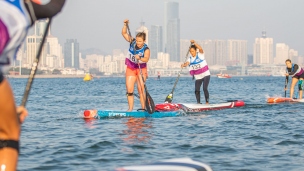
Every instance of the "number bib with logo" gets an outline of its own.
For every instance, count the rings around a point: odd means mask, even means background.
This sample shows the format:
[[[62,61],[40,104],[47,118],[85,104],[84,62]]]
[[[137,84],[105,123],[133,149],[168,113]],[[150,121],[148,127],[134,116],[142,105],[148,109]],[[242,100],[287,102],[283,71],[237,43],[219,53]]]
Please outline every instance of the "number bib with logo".
[[[130,45],[130,46],[127,56],[125,60],[125,64],[129,67],[133,69],[138,69],[139,67],[138,68],[138,63],[135,57],[135,55],[139,55],[142,59],[144,56],[144,52],[147,47],[146,43],[142,48],[138,49],[139,50],[134,49],[136,41],[133,41]],[[141,61],[139,61],[140,67],[142,68],[146,68],[146,63]]]
[[[198,53],[193,61],[192,57],[190,57],[189,62],[190,60],[189,69],[190,75],[195,76],[198,80],[198,78],[202,78],[208,75],[210,75],[210,73],[206,60],[201,59],[198,55]]]

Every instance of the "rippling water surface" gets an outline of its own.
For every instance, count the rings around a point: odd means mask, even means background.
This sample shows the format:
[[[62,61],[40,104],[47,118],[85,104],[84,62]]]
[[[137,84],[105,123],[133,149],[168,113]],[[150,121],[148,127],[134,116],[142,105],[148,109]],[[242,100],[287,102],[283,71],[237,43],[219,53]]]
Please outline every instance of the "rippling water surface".
[[[210,97],[210,103],[216,103],[234,99],[243,99],[246,103],[246,107],[205,112],[197,115],[178,117],[139,119],[129,118],[85,120],[80,117],[83,110],[88,109],[107,109],[126,110],[128,107],[125,94],[125,78],[102,78],[89,82],[84,82],[80,79],[61,79],[35,79],[33,87],[27,105],[29,115],[22,127],[21,152],[17,170],[112,170],[117,167],[151,162],[163,159],[187,157],[209,164],[215,171],[224,170],[239,171],[274,170],[279,171],[288,170],[299,171],[304,169],[304,104],[296,103],[292,104],[288,103],[272,105],[266,103],[267,96],[282,96],[284,92],[285,77],[234,77],[230,79],[220,79],[212,77],[209,85]],[[176,78],[170,77],[158,81],[154,78],[150,78],[147,83],[148,90],[156,103],[162,103],[170,92]],[[196,102],[194,92],[194,83],[190,77],[183,77],[179,81],[174,93],[173,102]],[[13,88],[17,104],[20,104],[27,79],[17,79],[9,78],[10,82]],[[135,99],[135,108],[140,108],[139,101]]]

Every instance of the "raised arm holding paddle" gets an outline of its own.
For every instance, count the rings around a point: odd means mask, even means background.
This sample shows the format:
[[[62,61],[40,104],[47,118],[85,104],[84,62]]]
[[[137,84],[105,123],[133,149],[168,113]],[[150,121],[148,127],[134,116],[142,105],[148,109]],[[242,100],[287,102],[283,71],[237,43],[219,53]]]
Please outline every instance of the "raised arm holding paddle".
[[[135,82],[137,85],[138,93],[140,98],[140,102],[142,107],[142,109],[146,109],[151,115],[155,110],[155,106],[152,98],[148,92],[145,82],[148,75],[147,70],[147,63],[150,57],[150,50],[146,43],[145,45],[146,35],[144,32],[140,32],[136,35],[136,39],[132,38],[131,33],[129,27],[129,20],[124,20],[124,25],[122,29],[122,35],[126,41],[130,43],[129,47],[128,54],[125,60],[125,64],[127,65],[126,74],[126,85],[127,93],[126,93],[128,101],[129,107],[128,111],[132,111],[134,106],[134,90]]]

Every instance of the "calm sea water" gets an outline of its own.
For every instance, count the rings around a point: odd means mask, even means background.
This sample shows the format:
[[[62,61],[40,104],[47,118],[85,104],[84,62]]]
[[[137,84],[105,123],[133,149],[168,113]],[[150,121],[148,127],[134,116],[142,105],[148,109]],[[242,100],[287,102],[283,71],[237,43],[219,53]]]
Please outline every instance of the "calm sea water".
[[[126,110],[128,107],[125,94],[125,78],[102,78],[89,82],[84,82],[80,79],[35,79],[27,105],[29,115],[22,127],[21,152],[17,170],[112,170],[116,167],[146,163],[164,159],[188,157],[210,165],[216,171],[222,170],[241,171],[272,170],[281,171],[290,170],[297,171],[304,170],[304,104],[278,104],[274,105],[266,104],[266,96],[283,96],[285,77],[236,77],[229,79],[220,79],[212,77],[209,85],[210,97],[210,103],[216,103],[234,99],[241,99],[246,102],[246,106],[242,108],[228,109],[217,111],[209,111],[200,114],[180,117],[139,119],[126,118],[85,120],[80,117],[83,110],[88,109],[107,109]],[[154,78],[150,78],[147,83],[148,90],[156,103],[162,103],[170,92],[177,77],[169,77],[158,81]],[[189,77],[183,77],[179,81],[174,93],[173,102],[196,102],[194,92],[194,81]],[[20,104],[27,79],[16,79],[10,78],[10,82],[13,88],[17,104]],[[136,108],[140,108],[138,99],[135,99]]]

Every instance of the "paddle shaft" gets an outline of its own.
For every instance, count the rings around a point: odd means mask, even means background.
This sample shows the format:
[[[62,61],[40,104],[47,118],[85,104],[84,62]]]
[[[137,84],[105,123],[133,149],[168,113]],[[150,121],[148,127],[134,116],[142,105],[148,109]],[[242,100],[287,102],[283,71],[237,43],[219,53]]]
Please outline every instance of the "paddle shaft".
[[[49,20],[42,39],[41,43],[39,47],[38,52],[36,56],[36,58],[33,63],[31,70],[26,87],[24,93],[21,104],[21,106],[24,106],[25,108],[28,98],[29,94],[31,89],[35,74],[36,74],[39,61],[42,50],[47,34],[49,27],[51,23],[52,18],[49,18]]]
[[[172,95],[174,91],[178,81],[180,77],[180,74],[183,69],[183,67],[182,67],[178,74],[178,76],[174,84],[173,88],[171,92]],[[189,54],[191,46],[191,43],[188,50],[188,51],[186,55],[184,63],[187,61],[187,58]]]
[[[286,76],[285,83],[285,98],[286,96],[286,89],[288,84],[288,80],[289,78],[290,77]]]

